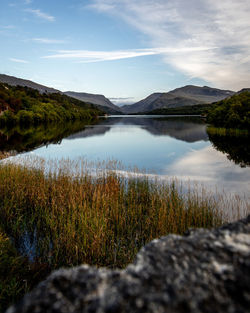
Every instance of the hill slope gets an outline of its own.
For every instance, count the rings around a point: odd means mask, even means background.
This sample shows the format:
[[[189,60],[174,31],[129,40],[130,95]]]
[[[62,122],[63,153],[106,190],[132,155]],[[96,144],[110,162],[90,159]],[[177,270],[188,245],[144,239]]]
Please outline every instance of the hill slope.
[[[161,97],[162,93],[154,93],[140,101],[130,105],[125,105],[121,107],[121,110],[125,113],[135,113],[148,111],[148,107],[155,101],[160,97]]]
[[[236,94],[231,97],[218,102],[214,104],[212,108],[208,111],[207,121],[216,127],[233,128],[245,129],[250,130],[250,91],[241,91],[240,93]]]
[[[112,103],[112,102],[103,95],[95,94],[84,93],[69,91],[63,93],[65,94],[76,99],[89,103],[90,103],[104,107],[108,107],[110,109],[114,111],[121,112],[120,108]]]
[[[3,75],[5,74],[0,74],[0,82],[2,83],[6,83],[11,86],[19,86],[32,88],[39,91],[41,93],[60,93],[60,91],[56,89],[52,88],[36,83],[32,81],[19,78],[13,76]]]
[[[11,86],[7,84],[0,83],[0,124],[3,125],[26,124],[36,124],[50,122],[55,122],[77,120],[90,119],[103,113],[91,104],[88,104],[60,93],[41,93],[37,90],[28,87],[16,86]]]
[[[62,92],[56,89],[52,88],[36,83],[32,81],[19,78],[16,77],[3,74],[0,74],[0,83],[6,83],[11,86],[19,86],[32,88],[39,91],[41,93],[61,93],[84,102],[91,103],[95,105],[101,106],[99,109],[104,110],[108,113],[121,113],[121,112],[120,108],[116,106],[109,100],[104,96],[100,95],[86,93],[70,92],[72,91],[66,92]],[[110,109],[107,110],[106,107]]]
[[[189,85],[182,87],[166,93],[157,93],[153,94],[146,98],[130,106],[126,106],[122,107],[123,113],[130,113],[147,112],[162,108],[175,108],[179,107],[196,105],[201,104],[206,104],[221,100],[233,95],[235,92],[228,90],[222,90],[205,86],[201,87]]]

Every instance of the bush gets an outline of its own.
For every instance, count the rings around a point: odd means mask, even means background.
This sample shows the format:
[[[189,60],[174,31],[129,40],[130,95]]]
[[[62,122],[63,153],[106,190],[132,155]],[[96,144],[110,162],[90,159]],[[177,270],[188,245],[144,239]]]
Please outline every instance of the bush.
[[[250,130],[250,92],[246,91],[235,95],[231,97],[215,103],[213,107],[209,110],[207,118],[207,122],[217,127],[234,128]]]

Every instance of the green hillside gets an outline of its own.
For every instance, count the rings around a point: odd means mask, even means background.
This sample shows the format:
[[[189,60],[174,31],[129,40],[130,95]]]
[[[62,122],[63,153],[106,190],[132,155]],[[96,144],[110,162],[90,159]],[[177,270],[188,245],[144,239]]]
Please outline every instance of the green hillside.
[[[7,84],[0,83],[0,125],[13,125],[17,124],[32,125],[43,123],[78,120],[91,119],[103,113],[102,111],[90,104],[88,104],[60,93],[40,93],[36,90],[31,88],[18,86],[11,86]]]
[[[250,130],[250,91],[244,91],[244,92],[234,95],[231,97],[220,101],[214,104],[212,108],[209,111],[207,117],[207,122],[217,127],[232,128],[245,129]]]
[[[188,106],[184,106],[173,108],[162,108],[156,109],[152,111],[145,113],[151,115],[201,115],[206,114],[213,104],[199,104],[197,105]]]

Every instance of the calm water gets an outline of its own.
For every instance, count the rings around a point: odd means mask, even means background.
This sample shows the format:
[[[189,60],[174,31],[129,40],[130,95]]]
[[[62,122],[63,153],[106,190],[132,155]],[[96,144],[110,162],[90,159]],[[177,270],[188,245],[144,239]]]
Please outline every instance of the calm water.
[[[204,122],[198,118],[139,116],[112,116],[100,121],[96,124],[87,126],[84,129],[54,143],[50,143],[25,153],[47,158],[66,158],[73,159],[84,157],[89,160],[100,160],[115,159],[121,161],[127,168],[136,166],[150,173],[177,177],[182,180],[189,180],[202,182],[209,188],[223,189],[228,192],[249,194],[250,188],[250,150],[248,138],[233,138],[227,139],[216,136],[208,136]]]

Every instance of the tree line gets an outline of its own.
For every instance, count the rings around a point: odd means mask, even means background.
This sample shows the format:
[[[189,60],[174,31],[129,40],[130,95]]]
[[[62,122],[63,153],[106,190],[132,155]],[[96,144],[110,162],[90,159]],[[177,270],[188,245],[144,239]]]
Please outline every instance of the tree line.
[[[60,93],[41,93],[37,90],[28,87],[16,86],[9,86],[11,85],[0,83],[0,125],[10,125],[10,126],[18,124],[30,125],[34,125],[42,123],[53,122],[79,120],[86,119],[90,119],[102,113],[99,109],[92,105],[70,97]]]
[[[208,112],[207,118],[207,122],[217,127],[231,128],[242,129],[250,130],[250,91],[244,91],[243,93],[236,94],[229,98],[220,101],[213,104]]]

